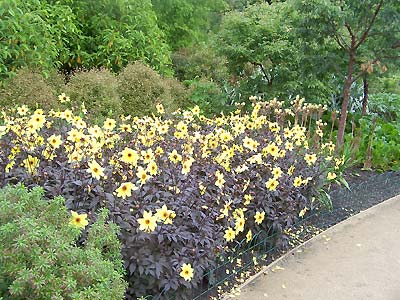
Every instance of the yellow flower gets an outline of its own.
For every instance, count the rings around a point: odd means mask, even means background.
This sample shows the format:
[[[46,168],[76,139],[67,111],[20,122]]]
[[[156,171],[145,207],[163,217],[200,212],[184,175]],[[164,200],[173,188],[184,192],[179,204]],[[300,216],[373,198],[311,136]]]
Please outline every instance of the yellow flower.
[[[173,151],[169,153],[168,157],[171,162],[176,163],[180,162],[182,160],[182,156],[180,154],[179,155],[175,149]]]
[[[157,216],[153,216],[152,212],[150,211],[144,211],[143,216],[143,218],[139,218],[138,221],[139,225],[139,230],[144,231],[150,233],[156,229],[157,223]]]
[[[291,176],[294,172],[295,168],[294,165],[291,165],[288,170],[288,175],[290,175]]]
[[[299,217],[303,217],[308,210],[308,208],[306,207],[299,212]]]
[[[166,124],[164,124],[158,127],[157,128],[158,133],[162,135],[167,133],[169,128],[170,127]]]
[[[224,237],[227,242],[229,242],[233,241],[236,235],[235,231],[230,227],[225,231]]]
[[[191,109],[192,113],[195,115],[199,115],[200,113],[200,109],[198,105],[197,105]]]
[[[293,185],[296,187],[302,186],[300,185],[304,182],[303,181],[301,176],[297,176],[297,178],[296,176],[293,182]]]
[[[265,217],[265,213],[264,211],[262,212],[258,212],[258,210],[254,216],[255,221],[257,224],[261,224]]]
[[[310,165],[314,164],[316,162],[317,158],[316,154],[306,154],[304,158],[307,164]]]
[[[147,164],[149,164],[152,160],[154,158],[154,154],[151,148],[149,148],[149,149],[145,151],[141,151],[141,155],[144,163]]]
[[[186,264],[186,263],[182,265],[180,275],[186,281],[191,281],[194,275],[194,270],[191,265],[192,264]]]
[[[50,145],[55,149],[59,148],[62,143],[61,139],[61,135],[54,135],[54,134],[47,139],[47,140]]]
[[[293,143],[288,141],[285,143],[285,149],[291,151],[293,151]]]
[[[127,124],[121,124],[120,126],[120,130],[121,132],[125,132],[132,133],[132,130],[131,125]]]
[[[164,222],[164,224],[172,224],[172,220],[175,216],[175,212],[171,210],[168,210],[167,206],[164,204],[161,208],[156,210],[156,215],[158,219]]]
[[[275,178],[274,176],[274,178],[270,178],[265,184],[267,188],[271,191],[275,191],[277,187],[279,184],[279,183]]]
[[[215,181],[215,185],[221,189],[222,189],[225,182],[224,176],[218,169],[215,174],[217,178],[216,183]]]
[[[37,130],[43,127],[46,121],[44,115],[40,114],[35,114],[33,115],[32,115],[28,123],[28,126],[30,126],[35,130]]]
[[[262,149],[266,151],[262,151],[265,152],[267,153],[265,154],[270,154],[271,156],[276,157],[279,155],[279,148],[275,143],[272,143],[268,144],[266,148]]]
[[[237,218],[235,224],[235,232],[238,233],[243,232],[245,223],[245,221],[244,217],[239,217],[241,218]]]
[[[24,165],[28,172],[28,173],[35,174],[37,173],[37,170],[36,170],[39,165],[39,159],[30,155],[28,155],[28,156],[23,162]]]
[[[337,177],[336,173],[330,172],[328,172],[327,177],[328,180],[332,180],[336,178]]]
[[[62,93],[62,94],[58,96],[58,98],[60,102],[61,103],[65,103],[70,101],[70,98],[68,96],[67,97],[65,93]]]
[[[158,146],[155,151],[155,154],[158,156],[162,155],[164,152],[164,150],[159,146]]]
[[[79,228],[85,228],[88,224],[89,223],[87,219],[87,214],[78,214],[77,212],[73,211],[71,211],[71,214],[70,225],[72,225]]]
[[[280,167],[274,167],[272,171],[272,173],[275,179],[277,179],[281,177],[282,175],[282,171]]]
[[[18,114],[22,116],[26,115],[29,110],[29,109],[26,105],[22,105],[22,106],[17,108],[17,110]]]
[[[155,161],[151,161],[147,166],[146,171],[149,172],[150,175],[156,175],[158,170],[158,167]]]
[[[162,104],[157,104],[156,107],[158,113],[160,114],[164,114],[165,112],[164,108]]]
[[[251,241],[252,239],[252,232],[250,229],[246,235],[246,241],[247,243]]]
[[[134,150],[127,147],[126,146],[122,152],[121,151],[121,156],[120,161],[125,162],[123,163],[132,164],[130,165],[136,166],[139,158],[139,154]]]
[[[127,197],[130,197],[131,195],[132,190],[137,190],[137,188],[133,183],[129,182],[124,182],[126,183],[122,183],[118,189],[116,189],[117,195],[117,197],[120,197],[124,199]]]
[[[104,121],[103,126],[103,128],[106,130],[111,131],[115,128],[116,124],[116,121],[113,119],[108,118]]]
[[[194,159],[192,158],[190,158],[186,160],[182,163],[182,174],[184,174],[184,175],[189,173],[192,165],[194,161]]]
[[[138,178],[139,178],[142,185],[147,181],[150,177],[147,173],[145,169],[141,167],[138,167],[137,172],[136,174]]]
[[[100,176],[101,177],[105,176],[104,172],[104,168],[99,165],[96,161],[95,159],[88,164],[89,165],[89,169],[87,169],[87,172],[91,174],[93,178],[95,178],[98,180],[100,180]]]
[[[248,149],[252,151],[257,151],[257,148],[259,144],[258,142],[248,137],[245,137],[243,141],[243,147]]]

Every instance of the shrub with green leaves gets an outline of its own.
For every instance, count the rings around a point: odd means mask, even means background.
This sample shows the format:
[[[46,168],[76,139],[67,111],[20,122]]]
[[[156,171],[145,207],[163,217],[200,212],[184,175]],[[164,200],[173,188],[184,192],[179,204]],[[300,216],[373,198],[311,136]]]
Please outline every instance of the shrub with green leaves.
[[[189,102],[187,92],[183,86],[176,80],[171,78],[164,78],[148,66],[140,62],[134,62],[136,63],[127,65],[118,75],[118,91],[120,95],[125,114],[129,114],[135,116],[141,116],[150,115],[156,111],[156,104],[161,103],[165,106],[168,112],[173,112],[179,108],[187,106]]]
[[[365,165],[365,167],[371,167],[380,171],[395,170],[400,170],[400,150],[399,146],[400,142],[400,125],[397,121],[388,122],[380,118],[371,116],[360,118],[359,122],[360,126],[355,134],[349,133],[346,136],[347,143],[353,147],[354,155],[356,159],[356,163],[360,163]],[[374,118],[376,119],[374,123]],[[354,142],[355,139],[357,143]]]
[[[82,300],[105,299],[115,300],[124,298],[126,283],[123,278],[123,271],[120,253],[120,244],[117,237],[117,225],[107,222],[108,211],[103,210],[97,215],[97,219],[86,231],[87,237],[84,244],[80,245],[78,241],[81,235],[81,228],[74,226],[71,222],[71,218],[65,207],[63,198],[59,197],[47,201],[43,200],[43,189],[37,188],[29,191],[21,185],[14,187],[8,186],[0,190],[0,295],[4,300],[31,299],[78,299]]]
[[[83,104],[90,113],[92,117],[100,120],[108,116],[118,116],[124,112],[118,90],[118,83],[115,75],[106,69],[83,71],[75,72],[65,88],[65,93],[70,97],[72,106],[79,107]]]
[[[59,74],[53,72],[51,83],[43,76],[41,72],[32,70],[28,68],[22,68],[17,71],[15,76],[5,82],[0,88],[0,105],[4,107],[12,107],[16,105],[27,105],[30,109],[35,109],[38,107],[45,109],[54,109],[58,107],[57,94],[57,90],[56,86],[64,85]]]
[[[228,106],[226,94],[222,92],[221,88],[214,82],[203,79],[199,80],[189,80],[185,82],[189,85],[191,91],[190,98],[192,102],[199,106],[203,114],[207,116],[212,116],[218,114],[222,111],[226,112],[235,108],[234,106]]]

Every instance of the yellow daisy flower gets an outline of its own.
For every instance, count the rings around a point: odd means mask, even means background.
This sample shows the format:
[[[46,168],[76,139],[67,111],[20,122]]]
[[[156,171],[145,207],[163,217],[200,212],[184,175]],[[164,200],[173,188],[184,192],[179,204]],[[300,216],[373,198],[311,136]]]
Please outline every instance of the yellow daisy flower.
[[[254,216],[255,222],[255,223],[260,224],[261,224],[265,217],[265,213],[264,211],[262,212],[258,212],[258,210]]]
[[[279,184],[280,183],[276,180],[275,176],[274,178],[270,178],[265,184],[267,188],[271,191],[275,191],[277,187]]]
[[[77,212],[73,211],[71,211],[70,225],[72,225],[79,228],[84,228],[88,225],[87,214],[78,214]]]
[[[121,153],[120,161],[124,162],[125,163],[130,164],[134,166],[136,166],[139,159],[139,154],[134,150],[127,147],[125,147],[123,151]]]
[[[186,281],[191,281],[194,275],[194,270],[191,265],[192,264],[186,264],[186,263],[182,265],[180,275]]]
[[[332,180],[336,178],[337,177],[336,173],[330,172],[328,172],[327,177],[328,180]]]
[[[150,211],[144,211],[143,216],[143,217],[138,219],[139,226],[139,230],[149,233],[153,232],[156,229],[157,225],[157,216],[153,216],[152,212]]]
[[[235,230],[233,230],[230,226],[225,232],[224,237],[227,242],[229,242],[233,241],[236,235]]]
[[[91,174],[93,178],[95,178],[98,180],[100,180],[100,178],[105,176],[104,172],[104,168],[99,165],[96,161],[97,160],[92,160],[94,161],[89,162],[89,169],[87,169],[87,172]]]
[[[156,215],[158,219],[159,220],[164,222],[164,224],[172,224],[172,220],[175,216],[175,212],[171,210],[169,210],[165,204],[161,207],[162,208],[156,210]]]
[[[119,188],[118,188],[114,191],[117,193],[117,197],[119,197],[125,199],[126,197],[130,197],[132,194],[131,195],[132,190],[136,190],[138,189],[133,183],[129,182],[124,182],[126,183],[122,183]]]

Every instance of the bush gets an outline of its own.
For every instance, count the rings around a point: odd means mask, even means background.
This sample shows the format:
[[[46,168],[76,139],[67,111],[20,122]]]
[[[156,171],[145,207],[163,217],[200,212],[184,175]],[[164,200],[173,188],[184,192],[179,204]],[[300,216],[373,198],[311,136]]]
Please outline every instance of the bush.
[[[28,68],[22,68],[17,71],[16,76],[8,80],[0,89],[0,105],[4,107],[12,107],[25,104],[32,109],[39,107],[47,110],[57,108],[59,104],[57,100],[57,89],[47,80],[44,77],[40,72],[32,70]],[[56,82],[61,82],[57,74],[53,74],[53,84]]]
[[[103,69],[97,70],[93,69],[88,71],[80,71],[73,74],[65,89],[65,93],[70,97],[72,106],[79,107],[84,103],[87,110],[91,112],[90,115],[102,121],[109,116],[117,116],[124,112],[118,92],[118,83],[116,78],[109,70]]]
[[[379,171],[398,170],[400,169],[400,149],[398,146],[400,142],[400,125],[397,121],[389,122],[375,116],[367,116],[358,120],[360,125],[356,132],[346,134],[346,142],[351,148],[356,163],[364,164],[364,168],[373,168]],[[374,118],[376,119],[374,123]]]
[[[173,79],[166,79],[161,76],[154,70],[140,62],[135,62],[134,64],[130,64],[125,67],[118,76],[118,81],[119,85],[118,90],[121,97],[125,113],[135,116],[141,116],[150,115],[156,112],[156,103],[163,103],[169,113],[183,106],[187,103],[187,93],[183,86],[177,81]]]
[[[202,78],[220,83],[224,82],[229,76],[227,68],[227,61],[225,57],[217,54],[214,48],[204,43],[200,43],[190,47],[182,48],[175,52],[172,56],[174,70],[176,75],[181,81]]]
[[[200,107],[202,113],[207,116],[213,116],[218,114],[222,111],[226,112],[227,111],[234,109],[234,107],[230,107],[227,103],[227,99],[226,95],[222,92],[220,87],[214,82],[203,79],[199,80],[195,80],[185,82],[190,85],[191,93],[190,98],[192,102]]]
[[[121,228],[122,253],[129,280],[128,299],[149,295],[159,295],[161,300],[173,296],[177,299],[188,299],[192,290],[201,287],[203,274],[215,265],[218,257],[228,253],[238,241],[261,230],[279,235],[272,246],[286,246],[287,242],[284,233],[305,211],[317,205],[312,199],[327,180],[327,173],[331,172],[328,180],[333,180],[340,173],[336,170],[343,162],[332,157],[333,143],[323,144],[322,122],[318,121],[312,126],[313,121],[323,112],[321,106],[305,106],[298,98],[291,109],[285,109],[279,101],[253,103],[252,113],[238,111],[208,119],[199,113],[199,107],[170,116],[148,117],[105,121],[102,128],[85,123],[68,111],[46,115],[36,112],[26,116],[4,115],[4,125],[0,129],[0,186],[20,181],[29,186],[42,185],[48,198],[62,194],[65,198],[67,208],[76,211],[84,210],[94,215],[99,208],[105,207],[110,210],[110,216]],[[307,132],[306,125],[316,129]]]
[[[81,229],[69,223],[71,218],[63,204],[63,199],[59,197],[49,201],[43,201],[43,189],[36,188],[29,192],[22,185],[15,187],[6,187],[0,191],[0,294],[4,300],[23,299],[123,299],[126,285],[123,279],[122,263],[119,252],[120,246],[117,237],[117,227],[113,224],[106,222],[107,214],[106,209],[99,213],[97,221],[88,228],[86,243],[82,246],[75,245],[81,233]]]

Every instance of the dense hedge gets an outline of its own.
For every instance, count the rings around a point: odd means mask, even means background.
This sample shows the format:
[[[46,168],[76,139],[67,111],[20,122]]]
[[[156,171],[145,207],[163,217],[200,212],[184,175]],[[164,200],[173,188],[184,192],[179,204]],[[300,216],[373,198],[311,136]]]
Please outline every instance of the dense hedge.
[[[161,76],[154,70],[140,61],[129,64],[116,75],[105,68],[75,71],[69,78],[66,84],[64,76],[55,72],[49,78],[45,78],[40,72],[25,68],[19,69],[14,77],[4,82],[3,86],[0,85],[0,104],[4,107],[11,107],[26,105],[31,109],[42,108],[48,110],[62,110],[67,108],[84,106],[90,113],[90,118],[101,122],[107,117],[117,117],[121,114],[129,114],[133,116],[145,116],[156,112],[156,104],[161,102],[169,113],[181,108],[185,108],[191,105],[189,98],[190,90],[174,78]],[[68,103],[58,101],[57,96],[65,92],[69,99]]]
[[[161,299],[173,292],[178,298],[187,299],[190,289],[198,287],[206,270],[213,266],[218,256],[228,251],[237,241],[247,237],[249,242],[253,233],[263,229],[272,229],[279,233],[290,227],[296,219],[318,203],[314,199],[319,189],[326,181],[335,179],[335,171],[344,161],[332,157],[333,143],[323,143],[323,124],[318,120],[323,110],[320,106],[304,105],[302,99],[296,99],[291,109],[283,109],[281,101],[255,102],[251,113],[245,113],[239,109],[229,115],[206,119],[195,106],[191,111],[176,112],[171,118],[163,114],[164,108],[158,104],[158,116],[139,118],[106,119],[102,127],[91,125],[69,110],[46,113],[40,110],[29,113],[20,109],[3,115],[0,130],[0,186],[10,183],[23,182],[28,186],[43,186],[48,197],[64,195],[68,209],[95,214],[99,208],[105,207],[110,210],[111,218],[121,227],[120,238],[129,283],[128,298],[162,293]],[[285,246],[286,240],[283,233],[276,242],[280,246]]]

